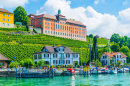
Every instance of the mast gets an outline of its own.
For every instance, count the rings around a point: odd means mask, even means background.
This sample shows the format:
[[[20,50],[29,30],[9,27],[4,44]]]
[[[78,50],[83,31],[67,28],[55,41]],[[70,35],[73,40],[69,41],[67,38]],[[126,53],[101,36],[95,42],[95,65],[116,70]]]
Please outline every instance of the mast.
[[[81,67],[82,65],[82,44],[81,46]]]
[[[89,60],[90,66],[91,68],[91,37],[90,39],[90,56]]]

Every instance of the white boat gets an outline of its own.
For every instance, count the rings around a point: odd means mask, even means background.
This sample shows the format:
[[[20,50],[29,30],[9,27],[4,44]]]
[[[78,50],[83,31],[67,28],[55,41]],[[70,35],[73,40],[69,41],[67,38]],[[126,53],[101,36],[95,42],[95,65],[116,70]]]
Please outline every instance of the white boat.
[[[97,72],[97,68],[93,68],[91,72],[93,74],[100,74],[101,72],[101,70],[99,68]]]
[[[117,74],[117,70],[114,70],[112,69],[107,72],[109,74]]]
[[[121,69],[118,69],[118,73],[124,73],[122,72],[126,73],[126,72],[125,68],[123,72],[123,68],[119,68]]]

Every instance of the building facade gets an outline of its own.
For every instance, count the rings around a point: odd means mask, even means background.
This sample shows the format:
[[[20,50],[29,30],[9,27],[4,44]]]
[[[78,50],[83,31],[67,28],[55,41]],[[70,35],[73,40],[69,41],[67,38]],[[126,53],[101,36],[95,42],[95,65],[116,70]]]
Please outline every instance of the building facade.
[[[32,14],[28,15],[29,19],[29,25],[31,25],[31,26],[39,28],[39,27],[42,28],[41,33],[55,36],[60,37],[72,39],[86,41],[86,34],[87,36],[86,30],[86,26],[80,22],[78,21],[76,21],[73,19],[74,20],[68,19],[63,15],[61,15],[61,10],[58,10],[58,14],[54,16],[45,14],[40,15],[36,15]]]
[[[56,46],[44,46],[42,50],[39,52],[37,52],[33,53],[33,56],[34,62],[40,61],[42,58],[45,62],[45,64],[52,65],[56,65],[54,66],[59,65],[65,65],[63,66],[71,65],[75,65],[75,63],[76,61],[78,65],[79,63],[79,53],[74,52],[73,53],[69,47],[60,46],[54,47]]]
[[[10,28],[14,27],[14,14],[6,10],[7,9],[0,8],[0,27],[6,28]]]
[[[121,61],[122,64],[120,65],[124,65],[124,63],[127,63],[127,59],[125,58],[128,57],[124,54],[120,52],[108,53],[105,52],[101,55],[100,60],[100,61],[103,67],[104,65],[111,66],[109,65],[113,62],[115,64],[117,64],[117,61]]]
[[[0,53],[0,64],[2,67],[3,68],[7,68],[8,62],[9,64],[11,60],[4,56],[4,55]]]

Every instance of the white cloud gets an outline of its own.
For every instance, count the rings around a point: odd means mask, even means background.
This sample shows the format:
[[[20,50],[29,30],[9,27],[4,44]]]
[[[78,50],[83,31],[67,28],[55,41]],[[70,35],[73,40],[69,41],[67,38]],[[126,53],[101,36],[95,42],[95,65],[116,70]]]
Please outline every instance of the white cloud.
[[[93,3],[97,5],[99,2],[99,0],[97,0]]]
[[[126,18],[129,22],[130,18],[129,20],[130,16],[129,18],[130,12],[129,14],[129,9],[123,10],[125,11],[120,11],[119,13],[119,17],[115,17],[114,15],[106,14],[105,13],[103,14],[99,13],[96,11],[90,6],[89,6],[86,8],[82,7],[72,8],[70,6],[71,2],[67,0],[68,1],[64,0],[47,0],[45,4],[38,10],[37,9],[37,14],[46,13],[46,14],[55,15],[58,13],[58,9],[60,8],[61,10],[61,14],[66,16],[66,18],[71,19],[69,18],[74,19],[80,21],[87,26],[87,34],[91,34],[91,33],[95,35],[99,35],[101,38],[101,36],[109,38],[113,33],[118,33],[122,36],[125,35],[130,36],[130,29],[129,31],[130,25],[125,22],[123,22],[122,18],[125,18],[126,21]],[[119,18],[121,18],[120,22],[119,19]]]
[[[122,11],[119,12],[119,17],[121,18],[121,22],[127,24],[129,23],[130,25],[130,8],[129,8],[127,9],[126,9]]]
[[[10,8],[20,6],[26,6],[24,5],[28,3],[28,0],[0,0],[0,7],[4,8],[5,7],[9,7]]]

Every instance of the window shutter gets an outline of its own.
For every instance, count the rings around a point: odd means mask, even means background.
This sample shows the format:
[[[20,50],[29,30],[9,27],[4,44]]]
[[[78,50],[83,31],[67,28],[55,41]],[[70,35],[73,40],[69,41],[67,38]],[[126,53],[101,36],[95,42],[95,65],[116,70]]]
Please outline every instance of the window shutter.
[[[66,63],[67,65],[67,61],[66,59]]]
[[[53,59],[53,63],[54,65],[54,61]]]
[[[49,53],[48,56],[49,58]]]
[[[45,53],[44,56],[45,58]]]
[[[59,63],[60,65],[60,61],[59,59]]]
[[[54,53],[53,56],[54,58]]]
[[[56,59],[56,63],[57,65],[57,61]]]
[[[67,58],[67,53],[66,56]]]
[[[56,53],[56,57],[57,59],[57,55]]]

